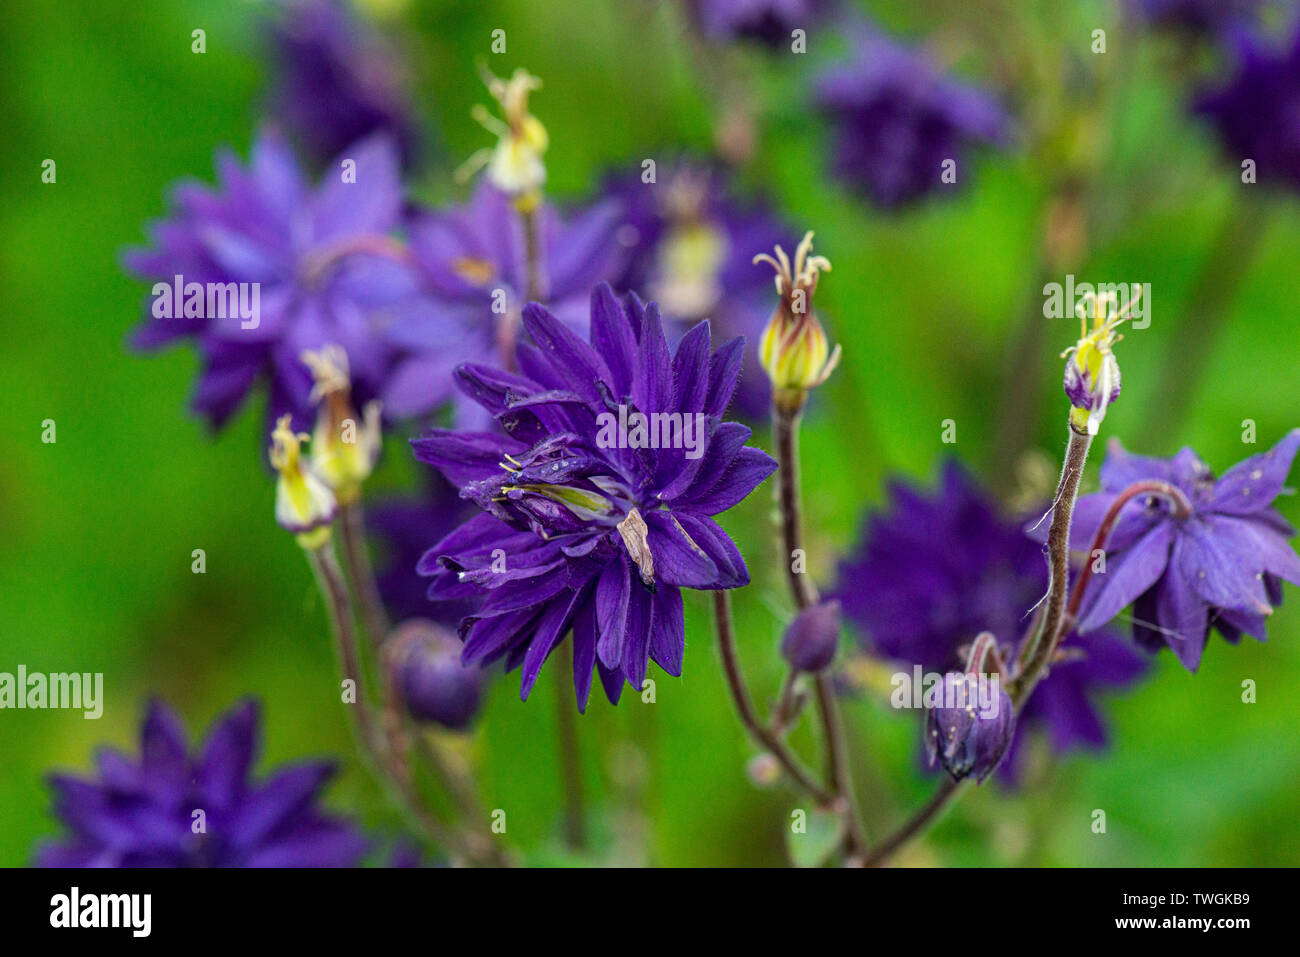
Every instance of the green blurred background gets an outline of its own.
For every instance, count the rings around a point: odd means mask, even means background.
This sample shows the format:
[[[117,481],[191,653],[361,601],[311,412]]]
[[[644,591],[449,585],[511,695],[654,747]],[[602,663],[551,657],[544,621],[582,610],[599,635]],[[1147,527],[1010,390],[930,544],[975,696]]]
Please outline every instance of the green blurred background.
[[[211,182],[214,146],[247,147],[258,119],[266,67],[256,54],[261,3],[202,0],[9,0],[0,7],[5,119],[0,281],[4,283],[0,497],[0,671],[104,671],[107,702],[99,722],[68,711],[0,711],[0,864],[24,865],[37,838],[55,832],[43,778],[51,767],[85,769],[100,742],[133,746],[144,702],[156,693],[176,705],[196,732],[241,694],[266,703],[265,762],[315,754],[343,755],[345,770],[329,798],[380,834],[397,834],[400,821],[357,763],[341,711],[324,613],[297,545],[274,525],[260,404],[215,438],[184,411],[197,362],[185,347],[143,358],[123,348],[147,290],[121,272],[118,255],[164,207],[165,186],[184,175]],[[1236,165],[1219,161],[1210,132],[1186,116],[1185,58],[1170,44],[1122,23],[1112,3],[975,5],[901,0],[864,6],[891,30],[929,44],[958,71],[994,85],[1007,69],[1038,80],[1006,94],[1024,126],[1021,147],[969,166],[975,187],[896,216],[851,198],[825,176],[826,129],[806,108],[808,83],[839,39],[813,31],[807,56],[728,53],[757,110],[761,143],[744,179],[765,186],[792,224],[818,230],[818,246],[835,264],[818,297],[846,359],[815,399],[803,438],[812,572],[824,580],[892,473],[930,482],[943,455],[954,452],[1007,489],[1035,470],[999,453],[998,408],[1030,416],[1026,442],[1051,472],[1061,450],[1065,409],[1056,354],[1078,335],[1074,323],[1041,318],[1045,224],[1063,180],[1087,182],[1088,232],[1075,273],[1082,279],[1150,281],[1154,322],[1121,345],[1125,392],[1103,427],[1135,450],[1164,455],[1191,443],[1218,472],[1300,424],[1297,371],[1300,223],[1294,200],[1241,185]],[[1033,759],[1022,791],[978,787],[900,861],[919,864],[1220,865],[1299,864],[1300,600],[1289,585],[1266,644],[1212,642],[1197,676],[1162,653],[1143,685],[1105,701],[1114,740],[1105,754]],[[486,141],[467,113],[485,97],[474,68],[498,27],[507,30],[509,53],[488,60],[499,74],[522,64],[546,81],[533,106],[551,132],[550,187],[558,198],[582,199],[610,164],[634,164],[666,147],[710,148],[718,105],[677,10],[666,2],[374,3],[411,51],[439,153],[416,192],[451,197],[450,170]],[[584,777],[598,835],[589,861],[687,865],[783,863],[790,796],[750,785],[744,767],[754,752],[731,711],[704,600],[689,595],[685,677],[658,679],[657,704],[594,702],[580,722]],[[485,805],[508,810],[509,839],[535,862],[561,861],[553,681],[521,704],[515,675],[494,681],[487,710],[467,749],[481,765]],[[866,696],[845,702],[868,831],[879,838],[933,787],[917,769],[917,722]],[[782,672],[775,648],[788,604],[770,547],[771,496],[762,489],[725,521],[751,562],[755,584],[736,596],[742,655],[760,702],[773,695]],[[376,489],[413,488],[415,468],[394,438]],[[1108,53],[1096,58],[1087,48],[1092,28],[1108,28]],[[58,184],[41,184],[40,162],[57,159]],[[190,53],[190,30],[207,30],[207,54]],[[1242,446],[1242,420],[1257,422],[1259,446]],[[939,442],[945,418],[957,420],[956,448]],[[190,573],[192,549],[207,550],[207,574]],[[1005,391],[1016,342],[1031,344]],[[1091,833],[1091,812],[1106,810],[1108,834]],[[1258,682],[1258,703],[1242,704],[1241,682]],[[39,441],[45,418],[57,421],[57,444]],[[1224,309],[1201,308],[1223,287]]]

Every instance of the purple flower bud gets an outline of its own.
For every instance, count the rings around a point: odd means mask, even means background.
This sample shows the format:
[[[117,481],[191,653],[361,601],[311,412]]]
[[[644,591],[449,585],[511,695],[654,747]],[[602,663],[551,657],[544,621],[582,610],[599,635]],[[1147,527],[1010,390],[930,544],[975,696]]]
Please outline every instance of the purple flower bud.
[[[939,704],[928,711],[926,722],[926,749],[931,764],[938,757],[952,777],[958,780],[973,774],[981,783],[997,766],[1012,740],[1015,722],[1012,703],[996,678],[980,678],[970,673],[950,672],[944,676]]]
[[[831,600],[814,605],[801,611],[788,626],[782,641],[781,654],[796,670],[814,673],[823,671],[830,665],[836,653],[840,630],[840,604],[838,600]]]
[[[482,686],[482,671],[476,666],[465,666],[461,660],[461,643],[453,636],[431,622],[419,621],[407,623],[394,639],[397,643],[396,676],[398,687],[409,711],[415,718],[434,722],[452,730],[464,730],[476,715],[481,702]]]

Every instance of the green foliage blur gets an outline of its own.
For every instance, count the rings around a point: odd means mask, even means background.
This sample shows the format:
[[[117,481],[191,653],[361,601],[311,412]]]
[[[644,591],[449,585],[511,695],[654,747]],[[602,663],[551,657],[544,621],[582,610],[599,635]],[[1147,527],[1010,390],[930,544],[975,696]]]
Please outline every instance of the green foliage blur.
[[[36,839],[55,833],[44,776],[53,768],[87,770],[100,743],[134,748],[144,702],[158,694],[177,706],[195,733],[243,694],[263,699],[266,718],[263,764],[320,753],[341,756],[344,768],[328,799],[388,840],[404,825],[352,751],[323,609],[297,544],[274,524],[260,404],[215,437],[185,411],[197,361],[187,347],[142,357],[124,347],[148,289],[123,274],[118,256],[164,208],[164,189],[182,176],[211,182],[214,147],[246,148],[258,123],[266,67],[257,53],[263,4],[238,0],[7,0],[0,8],[6,110],[0,256],[6,334],[1,338],[0,671],[104,671],[106,704],[101,721],[62,711],[0,711],[0,864],[25,865]],[[1040,316],[1052,197],[1076,177],[1088,210],[1077,278],[1152,283],[1153,324],[1120,344],[1125,390],[1102,429],[1138,452],[1167,455],[1190,443],[1218,472],[1300,424],[1297,387],[1300,220],[1295,200],[1248,185],[1186,108],[1188,69],[1219,70],[1120,20],[1115,4],[893,0],[868,5],[887,29],[928,44],[957,71],[991,86],[1027,72],[1038,84],[1004,91],[1023,127],[1020,147],[961,167],[968,188],[897,215],[877,212],[826,176],[827,129],[808,107],[809,80],[841,50],[842,38],[811,30],[807,55],[732,51],[724,62],[756,105],[760,145],[744,175],[834,262],[817,301],[845,361],[814,399],[802,438],[812,572],[824,583],[893,474],[928,483],[952,451],[1008,493],[1057,468],[1066,425],[1057,354],[1077,337],[1077,324]],[[1197,676],[1161,653],[1144,684],[1104,702],[1113,739],[1108,751],[1057,760],[1035,747],[1021,792],[992,783],[971,791],[900,863],[962,865],[1299,865],[1300,599],[1290,585],[1265,643],[1212,640]],[[497,679],[466,752],[480,764],[485,806],[508,811],[508,839],[532,862],[782,865],[792,799],[785,790],[758,790],[745,775],[753,750],[730,709],[705,600],[687,595],[687,655],[681,680],[658,673],[655,705],[629,695],[613,710],[597,694],[578,727],[595,839],[586,857],[561,852],[554,680],[520,703],[517,674]],[[676,5],[663,0],[371,2],[409,50],[436,140],[434,161],[414,190],[432,200],[459,195],[450,171],[487,140],[468,112],[485,98],[474,64],[484,58],[500,74],[523,65],[546,81],[532,105],[551,133],[549,190],[563,200],[588,196],[605,169],[680,146],[708,152],[722,104]],[[919,722],[867,694],[844,702],[868,833],[880,838],[934,787],[918,766]],[[789,604],[772,540],[770,489],[763,488],[724,520],[749,560],[755,583],[735,597],[743,661],[760,704],[774,696],[783,671],[775,648]],[[415,487],[416,468],[399,438],[390,441],[375,494]],[[1021,455],[998,452],[1005,417],[1026,421]],[[489,56],[490,32],[505,29],[509,53]],[[1107,28],[1108,53],[1089,52],[1090,32]],[[190,31],[207,30],[207,54],[190,53]],[[957,445],[940,443],[942,420],[957,421]],[[57,184],[40,182],[44,158],[57,160]],[[207,574],[190,573],[194,548],[206,550]],[[1242,445],[1244,419],[1257,423],[1258,446]],[[44,419],[57,421],[57,444],[40,442]],[[815,740],[803,730],[793,740],[816,761]],[[1091,832],[1094,808],[1107,812],[1107,834]],[[1242,703],[1243,680],[1258,683],[1258,703]],[[1223,309],[1201,308],[1222,287]]]

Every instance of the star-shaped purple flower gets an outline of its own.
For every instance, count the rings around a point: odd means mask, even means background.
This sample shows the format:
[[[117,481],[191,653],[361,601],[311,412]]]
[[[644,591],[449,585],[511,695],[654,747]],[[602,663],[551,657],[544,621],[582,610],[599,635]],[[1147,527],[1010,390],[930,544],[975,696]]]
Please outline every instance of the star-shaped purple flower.
[[[266,130],[255,140],[247,167],[228,151],[217,154],[218,188],[186,182],[172,188],[170,217],[150,225],[151,248],[128,250],[124,261],[133,276],[155,283],[145,320],[132,337],[135,346],[152,350],[184,337],[194,339],[204,367],[192,400],[195,410],[217,427],[225,423],[261,378],[270,382],[270,419],[291,411],[299,429],[313,422],[312,377],[300,354],[334,342],[346,350],[355,396],[361,404],[379,394],[388,370],[391,351],[376,334],[383,308],[410,294],[412,282],[407,270],[385,257],[394,254],[389,232],[397,226],[403,194],[396,153],[387,138],[366,139],[343,153],[315,189],[310,185],[282,137]],[[185,310],[171,293],[180,275],[182,291],[197,283],[202,289],[197,316]],[[214,287],[234,284],[251,316],[235,315]]]
[[[1106,557],[1105,573],[1093,574],[1083,594],[1077,627],[1084,632],[1101,627],[1132,603],[1134,637],[1140,644],[1153,649],[1167,645],[1189,671],[1197,670],[1212,626],[1234,644],[1243,633],[1265,639],[1267,618],[1282,598],[1281,580],[1300,585],[1300,561],[1289,542],[1296,532],[1274,507],[1300,444],[1300,429],[1295,429],[1270,450],[1241,461],[1217,479],[1191,448],[1185,448],[1169,460],[1132,455],[1113,439],[1100,473],[1101,491],[1078,500],[1071,535],[1072,548],[1087,549],[1120,494],[1136,482],[1166,482],[1181,491],[1190,510],[1184,515],[1166,498],[1144,493],[1121,505],[1117,521],[1104,548]]]
[[[893,509],[867,518],[859,547],[841,563],[834,595],[840,599],[845,617],[861,629],[868,652],[942,674],[962,665],[958,650],[987,629],[1005,644],[1018,642],[1029,623],[1027,613],[1047,590],[1047,572],[1040,548],[1023,534],[1020,524],[1003,516],[998,506],[956,461],[946,463],[940,487],[931,494],[897,481],[890,488]],[[1083,636],[1070,635],[1065,643],[1083,654],[1054,666],[1019,712],[1015,738],[1002,769],[1012,775],[1025,728],[1044,727],[1058,753],[1079,747],[1098,748],[1106,744],[1105,728],[1092,700],[1100,690],[1132,684],[1146,668],[1141,655],[1112,633],[1102,631]]]
[[[503,332],[517,325],[528,295],[527,238],[512,199],[484,180],[466,205],[446,211],[419,213],[410,224],[410,243],[422,289],[397,310],[397,318],[385,331],[385,340],[402,353],[383,396],[387,412],[399,417],[422,415],[450,400],[457,400],[458,425],[482,428],[488,420],[453,387],[453,371],[463,362],[498,363]],[[621,211],[617,201],[607,200],[565,216],[548,203],[537,212],[540,285],[537,295],[553,314],[580,335],[586,335],[588,298],[595,283],[616,277],[626,254],[614,238]]]
[[[106,747],[97,753],[97,780],[53,774],[54,812],[70,830],[69,836],[40,847],[34,862],[45,867],[358,867],[369,845],[348,822],[323,813],[317,805],[320,792],[334,773],[333,763],[320,761],[285,766],[261,781],[249,777],[257,752],[259,708],[251,699],[235,706],[212,727],[202,747],[191,757],[184,727],[173,711],[157,700],[150,705],[141,732],[141,751],[138,759]]]
[[[673,337],[680,335],[691,325],[707,317],[718,336],[744,335],[749,345],[733,410],[744,418],[759,419],[767,415],[770,405],[770,385],[757,354],[757,345],[774,306],[771,272],[754,264],[752,257],[789,241],[792,232],[773,215],[764,200],[741,201],[722,168],[689,161],[660,166],[654,183],[643,183],[640,174],[610,180],[606,191],[623,203],[624,215],[616,236],[629,251],[628,263],[613,285],[657,301],[666,319],[674,320]]]
[[[549,653],[572,631],[575,687],[579,708],[586,708],[594,666],[612,703],[618,701],[624,680],[641,689],[651,659],[672,676],[680,675],[685,646],[681,588],[730,589],[748,583],[748,572],[737,548],[713,517],[741,501],[776,468],[775,461],[747,444],[749,428],[720,420],[738,379],[743,342],[735,338],[711,354],[709,323],[699,323],[671,351],[657,307],[630,296],[621,304],[603,283],[592,293],[589,344],[535,302],[524,309],[523,323],[533,342],[518,345],[519,374],[467,363],[456,372],[459,386],[498,420],[503,432],[433,431],[413,442],[417,458],[436,467],[483,511],[426,552],[419,570],[433,577],[428,596],[435,600],[482,597],[482,606],[460,624],[466,662],[504,660],[508,668],[522,666],[522,697],[527,698]]]
[[[957,184],[968,182],[970,174],[964,164],[968,146],[977,143],[1007,145],[1012,122],[997,102],[985,94],[944,76],[923,52],[908,49],[875,31],[860,31],[851,62],[830,71],[818,81],[817,100],[834,125],[833,171],[841,180],[883,208],[895,209],[939,190],[957,188],[942,181],[945,161],[956,161]]]

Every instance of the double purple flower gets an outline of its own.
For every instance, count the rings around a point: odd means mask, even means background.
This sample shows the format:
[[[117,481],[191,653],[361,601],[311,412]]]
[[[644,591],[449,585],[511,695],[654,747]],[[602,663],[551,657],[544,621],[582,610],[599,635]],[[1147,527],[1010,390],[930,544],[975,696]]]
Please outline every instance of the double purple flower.
[[[435,430],[413,442],[417,458],[436,467],[483,511],[426,552],[418,569],[432,578],[428,596],[435,600],[481,598],[480,608],[460,623],[466,662],[505,660],[507,668],[522,666],[521,696],[527,698],[548,655],[573,632],[574,685],[580,710],[587,704],[594,668],[611,702],[618,701],[624,680],[641,689],[651,659],[670,675],[680,675],[685,646],[681,588],[729,589],[748,583],[748,571],[734,543],[713,518],[746,497],[777,465],[766,453],[745,445],[752,432],[742,425],[720,421],[738,380],[743,342],[736,338],[712,353],[708,322],[698,324],[671,351],[657,307],[630,296],[621,304],[604,283],[591,295],[590,344],[535,302],[524,309],[523,324],[532,341],[517,346],[519,373],[468,364],[457,370],[458,386],[496,419],[502,431],[466,432]],[[636,414],[698,430],[690,441],[647,443],[622,425]]]
[[[138,759],[106,747],[96,755],[98,778],[86,779],[57,774],[50,779],[55,793],[54,813],[69,827],[69,836],[39,848],[35,864],[48,867],[358,867],[368,843],[349,823],[320,811],[319,794],[336,770],[331,762],[318,761],[285,766],[263,780],[249,778],[257,753],[259,707],[251,699],[235,706],[213,726],[201,748],[192,756],[180,718],[160,701],[151,704],[141,729],[141,749]]]
[[[1093,575],[1083,596],[1077,628],[1084,632],[1101,627],[1132,603],[1133,633],[1139,643],[1154,650],[1167,645],[1188,670],[1197,670],[1212,626],[1234,644],[1243,633],[1265,639],[1267,618],[1282,599],[1281,580],[1300,585],[1300,561],[1288,540],[1297,533],[1274,507],[1300,445],[1300,429],[1295,429],[1270,450],[1241,461],[1217,479],[1191,448],[1185,448],[1169,460],[1133,455],[1113,440],[1100,473],[1101,491],[1078,500],[1070,539],[1073,548],[1088,549],[1117,496],[1135,483],[1145,481],[1170,483],[1183,493],[1191,512],[1182,515],[1166,498],[1143,494],[1123,505],[1107,543],[1105,573]]]
[[[957,188],[943,183],[944,162],[951,159],[958,163],[956,183],[968,182],[970,172],[963,166],[968,146],[977,143],[1004,145],[1010,140],[1011,121],[1001,107],[986,94],[947,78],[923,52],[911,50],[878,33],[864,29],[859,34],[852,60],[821,77],[817,94],[820,107],[831,119],[834,130],[832,169],[837,177],[884,209],[896,209],[938,190]]]

